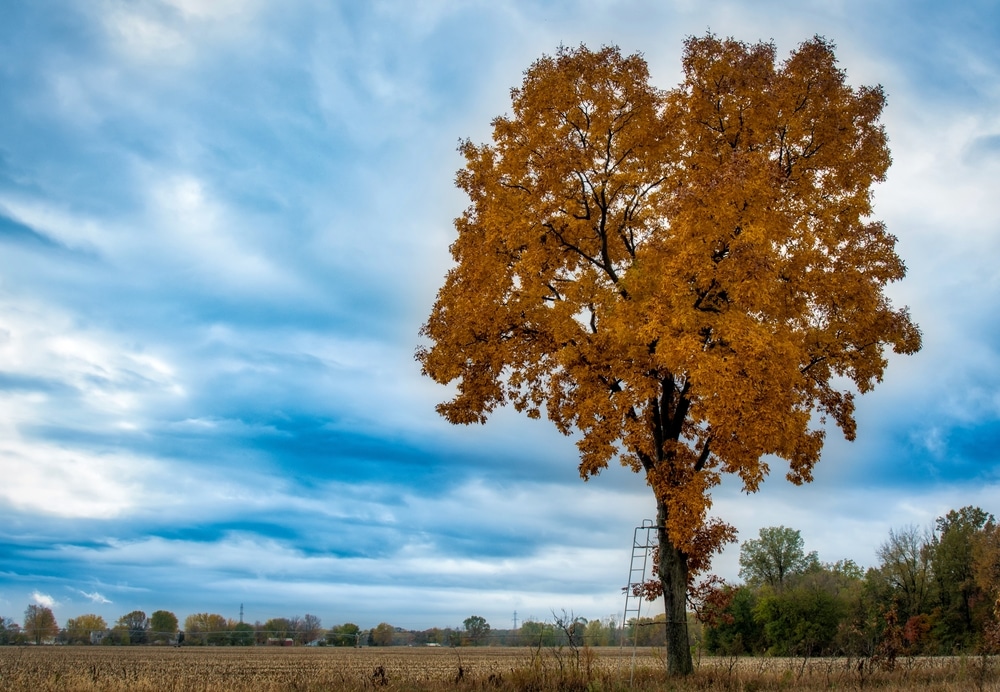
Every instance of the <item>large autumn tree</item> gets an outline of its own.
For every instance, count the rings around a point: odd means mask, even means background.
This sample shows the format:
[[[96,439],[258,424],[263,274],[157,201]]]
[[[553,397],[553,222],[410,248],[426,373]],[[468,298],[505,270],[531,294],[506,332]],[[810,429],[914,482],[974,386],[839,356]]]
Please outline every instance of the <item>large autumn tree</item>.
[[[424,373],[440,383],[455,383],[455,396],[437,408],[452,423],[484,422],[495,407],[509,403],[534,419],[544,414],[564,433],[578,432],[581,477],[588,480],[615,459],[643,475],[656,496],[660,574],[666,610],[669,671],[691,671],[684,598],[692,577],[735,531],[708,516],[712,489],[725,473],[737,474],[748,492],[756,491],[774,458],[787,460],[792,483],[810,481],[823,444],[825,419],[831,418],[849,439],[855,438],[854,392],[866,392],[883,377],[887,349],[911,354],[920,347],[920,333],[904,309],[894,309],[882,289],[906,273],[891,234],[872,215],[872,184],[883,180],[891,158],[879,118],[885,99],[880,87],[851,88],[836,63],[832,44],[818,37],[806,42],[779,64],[772,43],[749,44],[707,36],[685,42],[683,83],[668,92],[653,87],[642,56],[623,56],[617,48],[560,50],[533,63],[512,95],[513,114],[494,119],[492,144],[461,143],[466,163],[456,179],[472,203],[455,222],[458,235],[450,249],[455,260],[421,333],[430,343],[416,351]]]

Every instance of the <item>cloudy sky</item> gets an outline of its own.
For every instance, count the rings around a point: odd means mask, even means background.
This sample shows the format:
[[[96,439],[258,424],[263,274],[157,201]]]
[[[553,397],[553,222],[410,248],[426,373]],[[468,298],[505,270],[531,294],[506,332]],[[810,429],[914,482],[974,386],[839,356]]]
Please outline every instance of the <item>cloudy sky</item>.
[[[433,412],[448,392],[420,375],[412,353],[448,264],[453,220],[467,203],[453,184],[459,138],[484,141],[530,62],[560,46],[613,44],[646,55],[655,84],[668,89],[678,83],[683,39],[708,31],[750,42],[773,39],[781,56],[817,33],[833,41],[851,84],[884,84],[894,166],[877,192],[876,212],[896,235],[910,275],[890,289],[895,303],[909,305],[925,335],[921,354],[892,360],[883,385],[860,401],[858,440],[849,445],[832,432],[813,485],[795,489],[777,472],[754,497],[726,484],[715,493],[715,513],[736,524],[744,541],[768,525],[795,527],[824,561],[848,558],[868,567],[891,527],[928,524],[950,509],[973,504],[1000,515],[1000,270],[1000,11],[992,0],[788,2],[546,1],[11,0],[0,7],[0,614],[20,621],[28,603],[50,605],[60,621],[94,611],[112,622],[128,611],[215,612],[252,621],[312,612],[329,625],[455,626],[477,613],[497,628],[567,610],[589,618],[621,613],[633,527],[654,514],[651,493],[638,476],[616,468],[585,484],[577,476],[575,446],[546,423],[500,411],[485,427],[452,428]],[[716,572],[736,580],[738,545],[716,560]]]

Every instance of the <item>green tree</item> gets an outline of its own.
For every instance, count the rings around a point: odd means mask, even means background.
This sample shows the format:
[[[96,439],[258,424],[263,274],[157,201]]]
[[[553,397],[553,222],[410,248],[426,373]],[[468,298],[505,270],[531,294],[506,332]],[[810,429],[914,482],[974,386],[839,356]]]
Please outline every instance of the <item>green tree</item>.
[[[294,630],[290,621],[286,618],[273,618],[266,621],[263,626],[263,632],[267,639],[276,639],[280,640],[292,637]]]
[[[833,592],[812,580],[804,581],[780,590],[763,587],[754,610],[754,617],[763,627],[764,639],[770,653],[781,656],[796,655],[814,655],[831,653],[840,623],[846,614],[845,604]]]
[[[0,630],[0,640],[3,644],[22,645],[28,642],[29,638],[19,624],[8,618],[3,620]]]
[[[371,644],[375,646],[390,646],[392,645],[395,632],[395,628],[387,623],[383,622],[378,625],[371,631],[370,640]]]
[[[638,646],[650,646],[661,647],[666,644],[666,615],[661,613],[651,617],[641,617],[629,621],[629,642],[634,643]]]
[[[584,631],[584,639],[586,644],[590,646],[599,646],[606,645],[605,638],[606,638],[604,624],[601,620],[597,619],[589,620]]]
[[[482,616],[474,615],[465,619],[463,623],[468,641],[474,646],[482,645],[486,640],[489,635],[491,629],[489,624]]]
[[[553,610],[554,624],[556,629],[559,634],[559,645],[567,645],[574,649],[584,646],[585,631],[587,624],[587,619],[570,613],[568,615],[564,609],[561,615],[556,615]]]
[[[705,628],[705,645],[708,653],[730,655],[763,653],[765,649],[763,626],[754,614],[757,603],[757,589],[750,587],[742,587],[736,589],[725,611],[726,617],[722,618],[714,625]]]
[[[519,638],[523,645],[532,647],[549,646],[555,646],[556,642],[556,632],[555,628],[552,624],[539,622],[531,620],[525,620],[521,625],[518,632]]]
[[[19,626],[9,618],[0,615],[0,645],[6,645],[18,643],[14,639],[21,634]]]
[[[758,539],[752,539],[742,543],[739,561],[740,567],[739,575],[751,586],[768,585],[775,589],[780,589],[788,578],[819,566],[818,558],[815,552],[805,553],[803,540],[799,531],[782,526],[761,528]]]
[[[566,435],[577,433],[581,477],[593,478],[614,459],[644,476],[656,499],[660,585],[667,622],[667,669],[675,675],[692,672],[685,596],[695,574],[736,534],[730,526],[708,517],[712,490],[727,472],[738,476],[747,492],[758,490],[774,457],[787,460],[792,483],[809,482],[823,446],[824,428],[813,424],[813,414],[834,419],[849,440],[856,435],[853,390],[866,393],[884,376],[886,348],[909,354],[920,348],[920,334],[905,309],[894,309],[882,290],[906,274],[892,235],[872,215],[872,185],[883,180],[891,159],[880,117],[885,99],[880,87],[851,88],[836,63],[832,45],[819,37],[806,42],[779,64],[772,43],[750,45],[709,35],[686,40],[682,84],[666,93],[650,85],[647,63],[638,55],[623,57],[618,49],[562,49],[533,63],[512,95],[513,116],[494,119],[492,144],[462,143],[465,166],[456,177],[471,204],[457,220],[450,269],[421,334],[431,344],[416,351],[424,373],[456,393],[437,410],[453,424],[484,423],[496,407],[509,403],[534,419],[545,415]]]
[[[129,643],[134,645],[147,643],[149,630],[149,621],[144,611],[136,610],[128,613],[120,617],[115,626],[127,631]]]
[[[845,559],[830,563],[824,563],[822,568],[832,573],[853,581],[859,581],[863,580],[865,574],[864,570],[851,559]]]
[[[127,627],[120,625],[114,625],[101,640],[101,645],[127,646],[131,643],[129,635],[129,631]]]
[[[434,627],[423,631],[422,635],[423,643],[428,644],[442,645],[448,643],[447,635],[447,631],[440,628]]]
[[[230,640],[233,646],[253,646],[255,641],[255,636],[254,627],[248,623],[240,622],[236,622],[230,628]]]
[[[861,569],[851,559],[822,564],[814,558],[805,561],[807,568],[785,573],[783,579],[756,579],[753,583],[730,591],[724,609],[705,628],[705,646],[710,653],[730,655],[743,653],[758,654],[767,652],[780,655],[810,655],[839,652],[871,655],[872,649],[864,653],[854,637],[867,622],[866,614],[862,612],[862,599],[865,583]]]
[[[188,616],[185,620],[184,629],[186,634],[185,643],[191,645],[222,645],[228,643],[231,638],[227,619],[220,614],[204,613],[197,613]]]
[[[898,622],[895,616],[895,593],[884,572],[876,566],[866,571],[860,583],[856,585],[855,593],[837,638],[838,650],[846,655],[869,657],[875,654],[880,642],[885,639],[888,616]]]
[[[179,622],[177,617],[173,612],[162,610],[157,610],[150,615],[149,623],[150,637],[153,642],[169,642],[175,639],[178,629]]]
[[[28,640],[38,644],[56,637],[60,631],[52,610],[46,606],[31,604],[25,610],[23,625],[23,630]]]
[[[937,533],[931,545],[931,566],[936,582],[940,614],[934,626],[934,632],[942,653],[969,649],[989,617],[992,606],[985,597],[975,579],[974,546],[989,523],[995,521],[993,516],[978,507],[968,506],[958,510],[952,510],[936,520]]]
[[[615,616],[610,616],[604,620],[596,619],[589,620],[586,625],[584,633],[584,642],[590,646],[610,646],[620,644],[620,634]]]
[[[68,619],[65,626],[67,642],[71,644],[93,644],[95,637],[102,637],[107,629],[107,624],[103,617],[95,614],[87,614]]]
[[[354,647],[359,645],[360,631],[359,626],[353,623],[345,623],[331,627],[327,634],[327,639],[330,645],[341,647]]]

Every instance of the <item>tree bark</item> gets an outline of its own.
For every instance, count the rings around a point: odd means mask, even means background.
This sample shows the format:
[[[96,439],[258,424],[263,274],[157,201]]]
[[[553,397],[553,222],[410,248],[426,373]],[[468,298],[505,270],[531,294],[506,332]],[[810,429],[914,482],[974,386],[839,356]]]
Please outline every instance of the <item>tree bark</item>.
[[[667,671],[669,675],[688,675],[694,670],[688,635],[686,604],[688,573],[688,556],[675,546],[670,539],[666,529],[667,509],[665,503],[657,499],[657,527],[659,550],[659,575],[662,585],[666,623]]]

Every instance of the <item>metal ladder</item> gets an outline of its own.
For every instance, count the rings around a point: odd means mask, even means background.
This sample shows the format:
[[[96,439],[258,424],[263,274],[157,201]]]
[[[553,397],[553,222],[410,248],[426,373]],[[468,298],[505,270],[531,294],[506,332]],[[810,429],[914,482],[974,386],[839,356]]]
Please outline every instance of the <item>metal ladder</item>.
[[[636,621],[636,625],[633,629],[633,650],[630,679],[631,688],[635,669],[638,632],[638,622],[642,611],[643,596],[633,594],[634,587],[641,585],[647,580],[647,571],[652,560],[653,551],[658,545],[657,528],[652,520],[646,519],[634,531],[630,568],[627,586],[625,588],[625,604],[622,623],[620,646],[623,650],[627,642],[628,626],[630,616]]]

